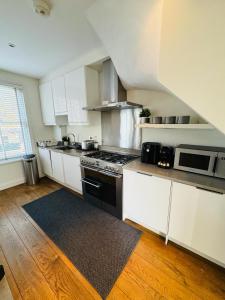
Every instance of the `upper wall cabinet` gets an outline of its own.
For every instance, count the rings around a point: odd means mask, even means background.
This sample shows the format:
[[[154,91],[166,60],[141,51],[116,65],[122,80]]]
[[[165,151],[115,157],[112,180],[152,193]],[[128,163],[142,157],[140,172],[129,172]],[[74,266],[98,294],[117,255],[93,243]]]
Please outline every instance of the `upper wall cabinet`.
[[[45,83],[44,83],[39,86],[41,103],[42,112],[43,122],[46,125],[56,125],[54,107],[53,100],[51,83],[49,82]]]
[[[87,106],[93,106],[98,105],[99,99],[99,76],[97,71],[92,69],[88,67],[82,67],[75,70],[65,75],[65,79],[66,95],[68,111],[68,121],[70,125],[77,124],[88,124],[88,112],[82,109]]]
[[[64,76],[62,76],[55,78],[52,82],[52,86],[53,98],[55,110],[55,115],[66,115],[67,113],[67,105],[66,98],[65,83]]]

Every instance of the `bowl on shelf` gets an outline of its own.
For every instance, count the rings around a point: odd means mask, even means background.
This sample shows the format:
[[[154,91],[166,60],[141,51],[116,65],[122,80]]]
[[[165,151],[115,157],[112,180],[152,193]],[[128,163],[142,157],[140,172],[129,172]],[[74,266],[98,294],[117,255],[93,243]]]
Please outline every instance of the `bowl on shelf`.
[[[177,116],[176,121],[177,124],[189,124],[190,122],[190,116]]]
[[[155,124],[161,124],[162,122],[162,117],[160,116],[154,116],[150,118],[150,123]]]
[[[163,123],[166,124],[175,124],[176,122],[176,116],[165,116],[167,117],[163,117]]]
[[[141,117],[139,118],[140,120],[140,124],[150,123],[150,117]]]

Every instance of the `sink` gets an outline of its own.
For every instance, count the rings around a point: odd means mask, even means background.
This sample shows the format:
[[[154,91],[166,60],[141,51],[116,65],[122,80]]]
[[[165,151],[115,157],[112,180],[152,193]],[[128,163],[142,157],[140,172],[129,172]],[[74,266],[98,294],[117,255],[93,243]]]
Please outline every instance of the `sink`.
[[[74,147],[70,146],[56,146],[55,149],[60,150],[65,150],[76,149]]]
[[[64,145],[54,147],[55,149],[60,150],[65,150],[63,151],[68,150],[74,149],[77,150],[81,150],[81,144],[79,143],[75,143],[77,144],[66,146],[62,146]]]

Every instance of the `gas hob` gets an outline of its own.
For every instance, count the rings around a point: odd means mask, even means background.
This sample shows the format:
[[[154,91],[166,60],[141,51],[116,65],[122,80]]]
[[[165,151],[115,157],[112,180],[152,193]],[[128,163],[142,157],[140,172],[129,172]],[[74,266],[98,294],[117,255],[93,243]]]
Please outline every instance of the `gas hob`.
[[[87,155],[82,157],[81,158],[81,162],[82,166],[87,166],[93,167],[97,169],[105,170],[110,172],[122,174],[122,167],[129,162],[139,157],[140,156],[126,154],[104,151],[99,151]]]

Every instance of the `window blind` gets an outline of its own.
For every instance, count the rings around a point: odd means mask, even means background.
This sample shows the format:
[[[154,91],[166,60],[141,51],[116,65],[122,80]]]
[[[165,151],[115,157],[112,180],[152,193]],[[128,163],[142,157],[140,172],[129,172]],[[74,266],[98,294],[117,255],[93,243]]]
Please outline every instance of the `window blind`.
[[[0,160],[4,160],[21,157],[25,154],[29,154],[32,153],[32,149],[29,129],[27,119],[23,93],[22,89],[10,86],[0,85]]]

